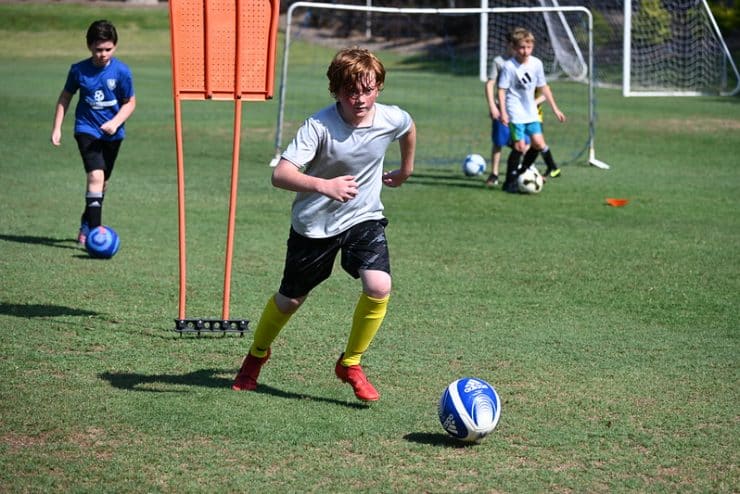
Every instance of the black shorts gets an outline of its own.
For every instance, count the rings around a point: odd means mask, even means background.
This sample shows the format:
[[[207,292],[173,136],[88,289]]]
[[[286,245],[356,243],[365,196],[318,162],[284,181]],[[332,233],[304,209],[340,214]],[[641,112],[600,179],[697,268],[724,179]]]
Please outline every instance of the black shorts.
[[[330,276],[337,253],[341,250],[341,264],[343,269],[354,278],[359,278],[359,270],[379,270],[390,274],[390,261],[385,229],[388,223],[386,219],[363,222],[336,236],[319,239],[308,238],[296,233],[291,227],[287,245],[287,251],[284,272],[279,291],[283,295],[290,298],[296,298],[304,296]]]
[[[86,134],[75,134],[75,136],[86,173],[96,170],[104,170],[105,181],[110,178],[122,141],[122,140],[105,141]]]

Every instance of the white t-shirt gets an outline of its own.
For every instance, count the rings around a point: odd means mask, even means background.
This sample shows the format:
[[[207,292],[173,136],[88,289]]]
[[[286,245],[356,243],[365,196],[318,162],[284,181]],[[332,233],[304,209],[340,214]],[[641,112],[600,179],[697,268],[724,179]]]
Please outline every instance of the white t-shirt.
[[[498,82],[498,87],[506,90],[506,107],[511,123],[520,124],[530,123],[539,121],[537,106],[535,102],[535,89],[546,85],[546,80],[543,65],[540,59],[530,55],[526,63],[521,64],[513,57],[505,61]]]
[[[303,170],[308,175],[327,179],[345,175],[352,175],[358,183],[358,193],[356,197],[344,203],[337,201],[318,193],[297,192],[292,208],[292,226],[297,233],[310,238],[325,238],[337,235],[364,221],[383,218],[383,205],[380,199],[385,152],[390,144],[408,132],[412,124],[411,116],[399,107],[377,103],[371,126],[354,128],[341,118],[336,104],[324,108],[307,119],[299,129],[295,137],[282,154],[284,158]]]

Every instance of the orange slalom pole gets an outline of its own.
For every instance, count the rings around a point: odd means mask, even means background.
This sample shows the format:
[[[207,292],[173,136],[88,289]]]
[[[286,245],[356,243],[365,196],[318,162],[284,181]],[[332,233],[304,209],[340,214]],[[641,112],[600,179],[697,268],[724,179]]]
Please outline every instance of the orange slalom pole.
[[[208,61],[211,59],[211,50],[210,43],[211,34],[209,22],[209,0],[203,0],[203,19],[204,39],[203,50],[204,62],[203,66],[204,88],[204,98],[209,99],[213,98],[212,83],[212,76]]]
[[[234,110],[233,140],[232,155],[231,184],[226,246],[222,316],[223,320],[229,320],[231,282],[233,251],[233,244],[238,188],[238,177],[240,150],[241,122],[242,114],[241,87],[241,30],[239,20],[243,15],[243,4],[240,0],[236,0],[236,9],[237,21],[235,25],[234,76],[234,99],[235,103]]]
[[[172,52],[173,94],[174,107],[177,174],[178,218],[179,284],[179,300],[178,319],[184,320],[186,312],[186,292],[187,288],[186,255],[185,187],[182,118],[180,92],[179,88],[180,78],[177,61],[178,57],[178,34],[172,25],[177,16],[174,1],[169,3],[169,13],[171,26],[170,33],[170,39]]]
[[[181,101],[176,93],[174,104],[175,118],[175,129],[177,164],[177,183],[178,205],[178,222],[179,262],[179,319],[184,319],[186,311],[186,246],[185,193],[182,126],[181,119]]]
[[[233,249],[233,241],[238,189],[238,178],[241,128],[242,104],[242,100],[238,97],[235,102],[234,126],[231,186],[227,235],[225,267],[223,299],[222,319],[229,320],[229,315],[230,292]]]

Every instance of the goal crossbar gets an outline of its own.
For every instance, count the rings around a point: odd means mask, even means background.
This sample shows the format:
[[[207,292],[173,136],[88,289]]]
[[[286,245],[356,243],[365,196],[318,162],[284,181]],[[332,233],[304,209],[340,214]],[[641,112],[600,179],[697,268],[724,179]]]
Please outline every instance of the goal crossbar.
[[[291,39],[292,18],[296,9],[303,8],[393,14],[429,14],[444,15],[530,13],[557,13],[576,12],[585,15],[587,22],[588,44],[587,66],[588,104],[589,125],[587,146],[588,150],[589,164],[602,169],[608,169],[609,165],[597,159],[594,146],[595,134],[594,72],[593,67],[593,18],[591,12],[588,8],[580,6],[536,7],[490,7],[468,8],[416,8],[367,6],[299,1],[291,5],[287,11],[284,49],[282,63],[282,68],[279,91],[279,104],[276,129],[275,144],[275,156],[269,165],[275,166],[279,159],[283,142],[284,111]]]

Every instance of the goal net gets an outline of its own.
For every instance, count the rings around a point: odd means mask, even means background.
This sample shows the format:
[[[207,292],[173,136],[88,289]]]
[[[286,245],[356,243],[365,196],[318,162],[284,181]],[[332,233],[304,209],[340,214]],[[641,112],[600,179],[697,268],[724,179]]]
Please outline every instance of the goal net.
[[[705,0],[495,0],[496,7],[517,6],[584,6],[592,12],[593,20],[595,83],[601,87],[621,87],[624,96],[732,95],[740,92],[740,78],[737,67]],[[551,63],[552,70],[573,77],[579,60],[571,36],[578,36],[578,29],[567,14],[543,14],[543,21],[538,33],[538,49],[540,39],[552,41],[555,60]],[[489,15],[486,24],[487,32],[481,43],[481,60],[488,65],[502,48],[502,37],[511,24],[506,17]]]
[[[624,0],[625,31],[623,81],[623,92],[625,96],[636,95],[668,95],[737,94],[740,90],[740,79],[737,68],[720,32],[706,0],[691,1],[683,0]]]
[[[584,163],[608,166],[594,157],[595,114],[591,62],[591,16],[584,7],[538,6],[534,8],[448,8],[444,9],[375,7],[297,1],[290,6],[287,13],[275,144],[276,158],[293,137],[297,129],[310,114],[334,102],[329,93],[325,69],[338,49],[354,46],[366,47],[376,53],[383,62],[387,72],[385,88],[379,97],[379,102],[401,106],[411,114],[417,126],[416,162],[420,165],[459,167],[466,155],[474,153],[484,156],[490,163],[491,141],[491,121],[480,74],[488,71],[487,61],[481,62],[480,38],[488,30],[483,15],[496,18],[501,26],[524,26],[536,33],[535,55],[546,63],[550,85],[560,108],[567,116],[567,123],[559,123],[546,103],[544,111],[544,127],[547,140],[559,164]],[[503,54],[504,33],[500,31],[490,49],[491,56]],[[400,159],[392,150],[386,159],[389,168]]]

